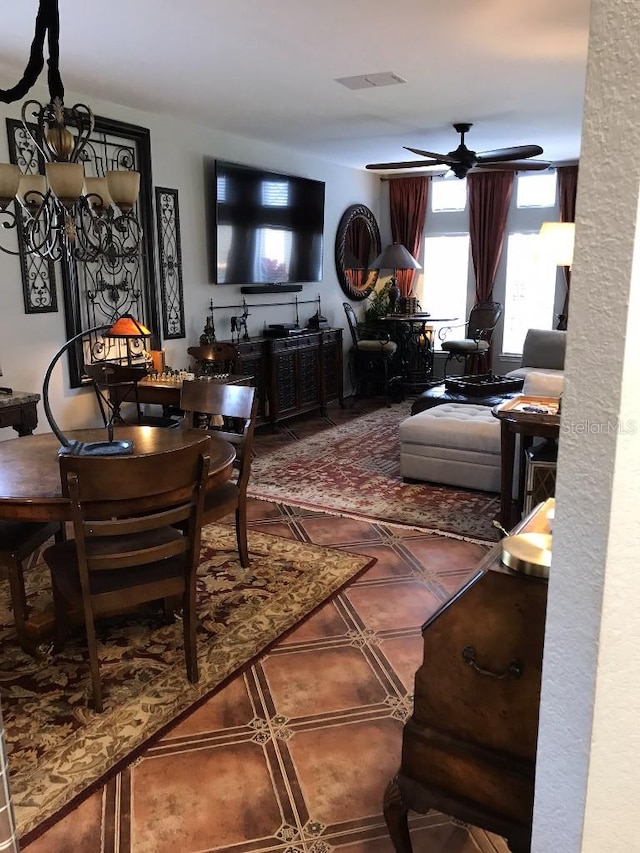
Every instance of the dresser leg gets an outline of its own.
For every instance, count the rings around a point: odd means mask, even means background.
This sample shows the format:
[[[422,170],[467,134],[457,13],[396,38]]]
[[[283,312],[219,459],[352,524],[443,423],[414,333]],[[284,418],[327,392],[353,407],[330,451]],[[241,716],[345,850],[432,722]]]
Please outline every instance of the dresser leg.
[[[383,811],[389,834],[396,853],[412,853],[412,848],[407,820],[408,816],[408,808],[403,799],[396,777],[389,782],[384,795],[383,804]]]

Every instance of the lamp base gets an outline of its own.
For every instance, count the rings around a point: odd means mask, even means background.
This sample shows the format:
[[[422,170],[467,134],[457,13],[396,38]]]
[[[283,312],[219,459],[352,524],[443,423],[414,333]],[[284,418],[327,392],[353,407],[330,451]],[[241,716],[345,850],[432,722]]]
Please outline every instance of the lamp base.
[[[58,452],[58,456],[66,455],[75,456],[114,456],[131,455],[133,452],[133,442],[129,440],[118,440],[116,441],[101,441],[93,442],[71,441],[68,446],[61,447]]]

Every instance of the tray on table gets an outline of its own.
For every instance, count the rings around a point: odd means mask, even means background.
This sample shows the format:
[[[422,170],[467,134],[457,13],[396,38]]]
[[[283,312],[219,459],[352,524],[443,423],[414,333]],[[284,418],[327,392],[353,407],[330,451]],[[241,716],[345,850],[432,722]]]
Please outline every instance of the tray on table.
[[[469,396],[487,396],[507,394],[522,390],[525,378],[499,376],[491,374],[474,375],[458,376],[445,379],[445,387],[447,391],[454,391],[463,393]]]

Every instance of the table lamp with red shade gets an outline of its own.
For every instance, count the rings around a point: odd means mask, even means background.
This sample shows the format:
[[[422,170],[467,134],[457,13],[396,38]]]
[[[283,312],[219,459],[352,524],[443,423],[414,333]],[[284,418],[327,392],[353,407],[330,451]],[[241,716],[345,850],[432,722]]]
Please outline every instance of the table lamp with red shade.
[[[52,431],[62,444],[58,455],[100,456],[113,455],[130,455],[133,451],[133,442],[129,440],[113,439],[113,426],[111,422],[107,425],[107,441],[86,442],[68,439],[57,424],[51,410],[49,398],[49,383],[54,368],[60,358],[75,343],[90,334],[101,334],[106,338],[119,338],[127,340],[127,359],[131,364],[131,352],[130,343],[131,339],[150,337],[151,332],[128,313],[120,317],[113,323],[94,327],[80,332],[65,343],[54,356],[47,369],[43,382],[42,399],[45,415]]]

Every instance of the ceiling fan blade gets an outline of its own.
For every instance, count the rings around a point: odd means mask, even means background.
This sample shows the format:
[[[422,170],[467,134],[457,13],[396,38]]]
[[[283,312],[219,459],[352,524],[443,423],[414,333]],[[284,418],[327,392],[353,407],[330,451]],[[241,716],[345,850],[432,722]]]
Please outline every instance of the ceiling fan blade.
[[[551,163],[545,161],[533,160],[525,160],[523,161],[510,161],[502,163],[498,162],[479,163],[473,168],[484,171],[534,171],[547,169],[551,167]]]
[[[432,161],[427,161],[413,160],[411,161],[384,163],[367,164],[364,168],[369,169],[383,170],[394,169],[424,168],[428,167],[441,165],[440,163]],[[446,168],[446,163],[442,165]]]
[[[543,153],[543,149],[537,145],[524,145],[481,152],[476,155],[478,164],[489,162],[501,162],[538,156]]]
[[[459,162],[457,159],[449,155],[438,154],[407,146],[403,146],[405,149],[421,156],[430,158],[440,163],[451,165]]]

